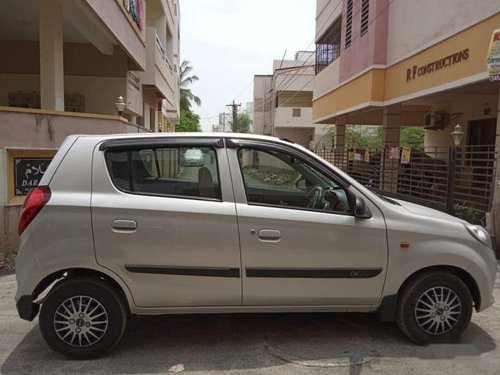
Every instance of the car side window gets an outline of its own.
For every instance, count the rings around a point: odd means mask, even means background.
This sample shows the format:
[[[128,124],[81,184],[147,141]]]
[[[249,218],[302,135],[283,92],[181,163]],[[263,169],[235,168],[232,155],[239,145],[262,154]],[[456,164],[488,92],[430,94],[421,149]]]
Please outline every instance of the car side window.
[[[112,180],[116,187],[125,192],[136,194],[162,196],[173,196],[221,200],[221,189],[215,149],[208,147],[198,147],[161,147],[119,150],[108,150],[105,155],[107,166]]]
[[[282,207],[307,209],[349,214],[352,212],[347,193],[339,184],[310,165],[292,155],[282,152],[257,150],[249,148],[241,148],[238,155],[247,197],[248,204],[260,204],[278,206]]]

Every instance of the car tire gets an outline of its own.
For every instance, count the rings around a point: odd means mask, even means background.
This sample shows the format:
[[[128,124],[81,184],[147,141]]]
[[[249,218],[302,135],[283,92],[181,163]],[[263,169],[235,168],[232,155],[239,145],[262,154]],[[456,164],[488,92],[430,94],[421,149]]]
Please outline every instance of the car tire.
[[[77,278],[64,281],[51,291],[42,305],[39,320],[40,329],[43,337],[49,346],[54,350],[73,359],[89,359],[99,357],[114,347],[122,337],[126,326],[128,313],[123,300],[117,291],[110,285],[103,280],[88,278]]]
[[[424,273],[405,285],[399,296],[396,317],[396,323],[404,334],[417,344],[424,345],[434,343],[444,343],[457,342],[469,323],[472,315],[473,301],[471,294],[468,288],[460,278],[448,272],[433,271]]]

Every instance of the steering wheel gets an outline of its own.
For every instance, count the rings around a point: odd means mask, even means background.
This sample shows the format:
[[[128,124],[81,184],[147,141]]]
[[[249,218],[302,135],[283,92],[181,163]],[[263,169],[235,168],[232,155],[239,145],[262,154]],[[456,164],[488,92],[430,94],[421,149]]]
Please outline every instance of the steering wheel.
[[[305,194],[305,198],[308,200],[307,207],[310,208],[320,208],[323,201],[325,191],[324,190],[321,186],[314,186]]]

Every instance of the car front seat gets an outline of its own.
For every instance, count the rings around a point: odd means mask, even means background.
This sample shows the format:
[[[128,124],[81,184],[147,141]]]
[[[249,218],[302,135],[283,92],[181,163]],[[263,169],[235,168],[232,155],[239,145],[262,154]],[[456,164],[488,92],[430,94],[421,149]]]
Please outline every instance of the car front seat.
[[[198,171],[199,196],[207,198],[217,198],[212,176],[208,168],[202,166]]]

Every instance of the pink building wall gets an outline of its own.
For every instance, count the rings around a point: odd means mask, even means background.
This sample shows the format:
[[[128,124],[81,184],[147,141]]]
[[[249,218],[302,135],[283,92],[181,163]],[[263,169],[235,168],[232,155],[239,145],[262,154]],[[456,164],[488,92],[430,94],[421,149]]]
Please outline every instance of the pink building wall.
[[[345,49],[347,0],[343,0],[342,21],[341,50],[342,57],[340,67],[340,82],[347,80],[372,65],[377,64],[386,64],[387,51],[388,29],[389,0],[370,0],[369,7],[369,23],[367,33],[361,36],[361,4],[362,0],[353,0],[353,10],[352,29],[351,46]]]

